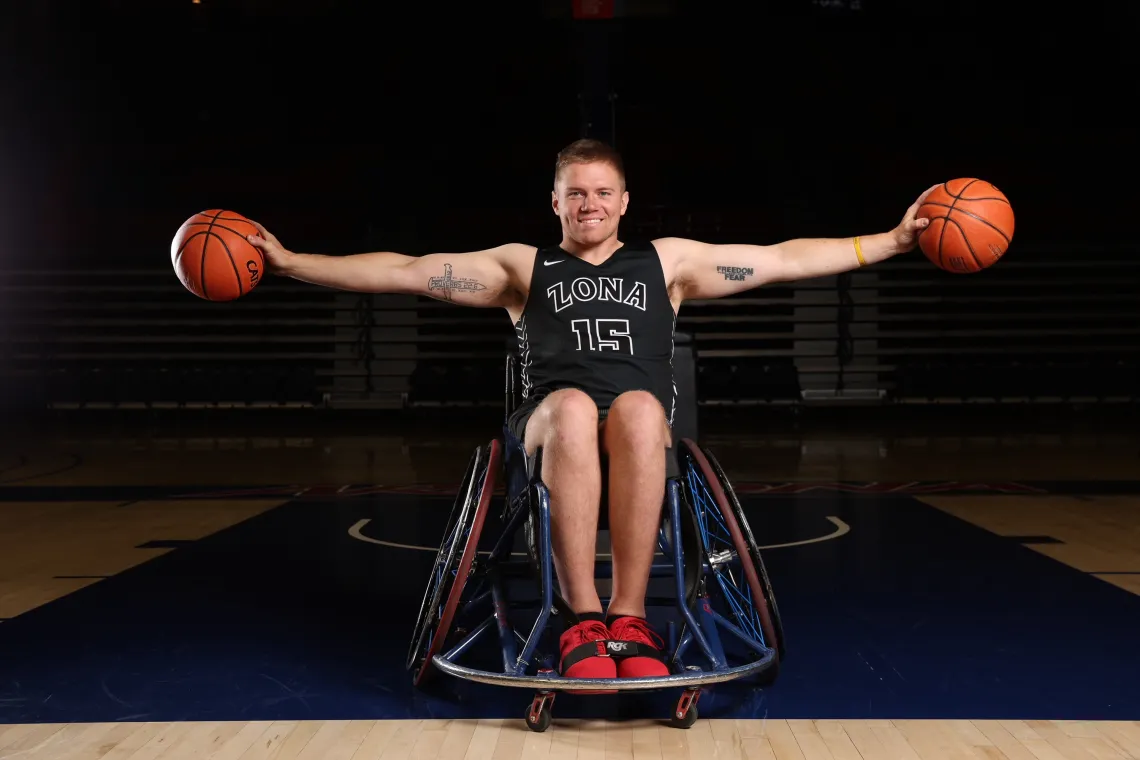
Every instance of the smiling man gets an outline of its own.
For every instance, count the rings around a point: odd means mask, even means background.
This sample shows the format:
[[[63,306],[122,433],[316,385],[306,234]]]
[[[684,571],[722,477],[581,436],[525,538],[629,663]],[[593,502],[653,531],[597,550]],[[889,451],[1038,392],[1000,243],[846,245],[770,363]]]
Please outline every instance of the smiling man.
[[[576,613],[561,637],[561,674],[570,677],[603,678],[667,675],[668,671],[660,656],[661,642],[645,622],[645,599],[663,501],[676,398],[671,362],[676,314],[684,300],[724,297],[766,284],[840,273],[911,250],[927,220],[915,216],[929,189],[908,208],[901,222],[889,232],[844,239],[796,239],[772,245],[716,245],[676,238],[627,243],[620,240],[617,227],[629,204],[622,161],[616,150],[595,140],[579,140],[557,154],[551,207],[562,223],[562,242],[541,248],[516,243],[476,252],[414,256],[386,252],[333,256],[289,252],[264,228],[250,240],[264,251],[270,271],[314,284],[361,292],[421,294],[465,306],[504,308],[518,334],[524,399],[507,424],[530,454],[543,447],[542,478],[550,493],[555,567],[562,596]],[[595,586],[594,565],[603,477],[607,478],[614,583],[608,609],[604,611]],[[617,659],[598,655],[601,639],[637,643],[635,656]]]

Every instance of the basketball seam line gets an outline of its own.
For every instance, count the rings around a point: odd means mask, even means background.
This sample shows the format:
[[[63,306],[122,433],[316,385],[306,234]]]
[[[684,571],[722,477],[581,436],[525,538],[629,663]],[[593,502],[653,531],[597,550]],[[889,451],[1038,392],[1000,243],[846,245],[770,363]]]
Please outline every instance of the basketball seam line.
[[[991,197],[987,196],[979,197],[973,197],[951,196],[952,197],[958,197],[962,200],[973,201],[998,201],[1010,206],[1010,203],[1007,198],[999,197]]]
[[[1008,199],[1003,197],[988,197],[968,198],[962,197],[968,187],[981,180],[975,178],[965,185],[962,190],[958,195],[954,195],[950,190],[947,182],[942,182],[942,187],[950,197],[958,199],[973,201],[978,200],[995,200],[1003,202],[1010,206]],[[991,185],[996,190],[998,189]]]
[[[232,217],[222,216],[224,209],[216,214],[213,218],[214,220],[233,221],[246,221],[243,217]],[[208,210],[197,213],[195,216],[207,216]],[[205,224],[205,222],[191,222],[191,224]]]
[[[200,266],[200,281],[203,297],[208,299],[208,288],[206,282],[206,270],[207,244],[216,220],[220,218],[240,221],[236,218],[222,217],[224,210],[219,212],[208,222],[190,222],[185,226],[207,225],[205,230],[196,232],[188,237],[179,248],[176,255],[176,260],[180,260],[184,250],[191,240],[200,235],[205,235],[208,241],[203,244]],[[239,285],[239,297],[243,296],[245,293],[239,270],[226,242],[221,237],[217,236],[229,258]],[[244,236],[231,228],[221,225],[216,225],[220,228]],[[195,216],[202,216],[207,212],[201,212]],[[264,270],[264,258],[262,254],[263,268]]]
[[[197,225],[208,224],[206,232],[210,231],[217,220],[242,222],[249,223],[249,220],[243,217],[230,217],[222,216],[225,210],[220,210],[209,223],[205,222],[198,222],[190,221],[185,226],[193,226]],[[241,279],[240,273],[227,244],[223,241],[230,258],[239,282],[239,297],[245,294]],[[261,261],[261,270],[264,272],[266,268],[265,256],[261,249],[256,249]],[[244,238],[245,234],[224,225],[216,225],[219,227]],[[198,216],[203,216],[208,212],[200,212]]]
[[[220,235],[217,238],[224,248],[231,263],[239,288],[239,298],[245,294],[244,285],[243,285],[239,269],[226,241]],[[211,231],[215,223],[224,213],[224,209],[218,211],[215,215],[207,232]],[[203,263],[205,258],[203,255]]]
[[[945,234],[947,227],[947,223],[951,221],[949,217],[949,211],[954,209],[957,202],[968,188],[979,180],[973,179],[964,186],[958,195],[954,195],[950,189],[947,182],[943,182],[943,188],[954,200],[949,208],[940,234],[938,246],[939,254],[939,265],[945,268],[942,248]],[[964,239],[977,265],[981,268],[981,263],[978,261],[960,224],[956,224]]]
[[[223,246],[229,259],[239,286],[239,298],[245,294],[244,288],[239,269],[226,241],[218,235],[218,239]]]
[[[962,189],[960,193],[956,195],[950,190],[948,181],[944,182],[942,186],[948,195],[956,200],[961,198],[963,193],[968,189],[968,187],[980,180],[975,179],[971,179]]]
[[[1011,245],[1011,240],[1002,230],[995,225],[984,218],[970,212],[964,209],[956,208],[955,206],[933,201],[925,201],[923,205],[930,205],[942,207],[948,209],[947,215],[935,218],[949,219],[949,211],[956,210],[990,227],[1001,235],[1008,245]],[[969,200],[982,200],[980,199],[966,199]]]
[[[944,233],[946,225],[953,223],[959,230],[967,247],[979,269],[983,269],[983,267],[971,244],[969,239],[961,225],[961,224],[947,216],[948,217],[944,217]],[[940,241],[940,259],[941,257],[941,239]]]
[[[205,222],[194,222],[184,225],[188,227],[195,226],[207,225],[208,227],[207,231],[214,228],[223,229],[241,237],[246,237],[246,233],[241,232],[228,226],[219,224],[216,225]]]
[[[206,265],[208,249],[208,243],[211,236],[210,233],[215,220],[211,220],[209,224],[202,234],[207,238],[203,243],[200,264],[200,282],[204,297],[208,299],[208,288],[206,276]]]

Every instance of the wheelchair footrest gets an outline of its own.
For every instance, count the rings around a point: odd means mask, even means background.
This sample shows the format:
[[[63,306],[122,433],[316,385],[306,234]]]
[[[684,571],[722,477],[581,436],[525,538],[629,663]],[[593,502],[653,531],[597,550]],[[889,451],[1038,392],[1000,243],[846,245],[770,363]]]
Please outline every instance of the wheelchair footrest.
[[[478,670],[456,664],[437,654],[432,661],[435,667],[444,674],[470,681],[492,685],[534,689],[538,691],[578,692],[591,691],[658,690],[676,688],[691,688],[730,681],[760,672],[775,664],[774,651],[763,658],[742,666],[712,670],[687,670],[683,673],[664,676],[607,679],[567,678],[548,671],[541,671],[535,675],[517,675],[510,673]]]

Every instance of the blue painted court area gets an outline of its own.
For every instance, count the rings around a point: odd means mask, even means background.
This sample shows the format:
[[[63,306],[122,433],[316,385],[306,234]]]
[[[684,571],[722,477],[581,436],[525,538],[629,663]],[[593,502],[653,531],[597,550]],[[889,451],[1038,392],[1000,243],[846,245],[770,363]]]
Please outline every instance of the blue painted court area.
[[[413,546],[435,546],[451,503],[445,496],[384,494],[350,498],[297,500],[202,540],[177,545],[169,554],[0,624],[0,722],[254,720],[520,717],[532,693],[445,680],[441,694],[414,693],[403,663],[433,552],[379,545],[363,538]],[[762,691],[742,682],[719,686],[701,698],[701,717],[1133,719],[1140,713],[1140,659],[1136,655],[1140,598],[909,498],[835,494],[828,497],[747,496],[745,509],[762,546],[840,535],[764,553],[785,624],[789,651],[777,684]],[[557,698],[556,717],[664,717],[677,696],[673,694]]]

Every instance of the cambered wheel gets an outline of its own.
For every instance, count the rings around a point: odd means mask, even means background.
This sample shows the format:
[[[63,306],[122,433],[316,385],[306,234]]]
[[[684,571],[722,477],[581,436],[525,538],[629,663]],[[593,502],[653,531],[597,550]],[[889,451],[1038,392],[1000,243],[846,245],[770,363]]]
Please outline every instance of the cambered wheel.
[[[705,579],[707,585],[715,588],[742,629],[776,650],[776,662],[765,679],[772,682],[785,653],[784,633],[773,589],[753,534],[736,495],[718,462],[711,453],[700,448],[695,442],[686,439],[681,442],[683,461],[683,489],[686,501],[696,514],[712,571]]]
[[[477,448],[471,458],[452,508],[442,542],[430,575],[409,650],[406,666],[413,674],[413,684],[418,687],[433,673],[432,658],[442,650],[448,638],[468,577],[471,573],[484,522],[489,510],[500,465],[501,447],[498,440],[492,440],[490,444]]]

